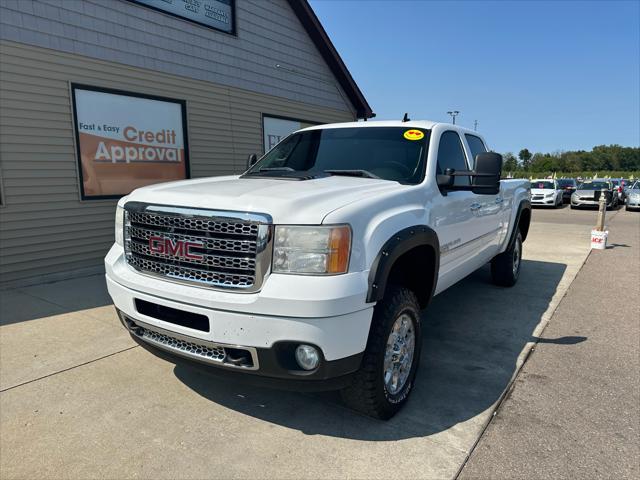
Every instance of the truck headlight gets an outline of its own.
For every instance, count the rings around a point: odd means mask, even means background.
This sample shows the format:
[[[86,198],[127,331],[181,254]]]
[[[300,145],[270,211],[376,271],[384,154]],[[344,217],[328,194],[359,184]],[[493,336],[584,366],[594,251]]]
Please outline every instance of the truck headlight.
[[[351,241],[351,229],[347,224],[337,226],[276,226],[273,256],[273,273],[291,273],[325,275],[329,275],[346,273],[348,269]]]
[[[124,219],[125,211],[122,206],[118,205],[116,210],[115,227],[115,242],[120,246],[124,246],[124,241],[123,237],[124,235]]]

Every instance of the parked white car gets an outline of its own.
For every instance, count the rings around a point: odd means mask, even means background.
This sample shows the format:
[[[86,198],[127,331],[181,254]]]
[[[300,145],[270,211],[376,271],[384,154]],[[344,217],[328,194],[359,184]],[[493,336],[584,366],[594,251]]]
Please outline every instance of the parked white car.
[[[412,122],[367,122],[314,126],[289,135],[241,175],[180,181],[140,188],[117,203],[115,243],[105,259],[107,287],[123,323],[137,341],[233,374],[257,377],[279,386],[285,381],[301,389],[341,389],[346,403],[376,418],[389,418],[405,403],[413,387],[422,344],[421,312],[435,296],[490,261],[494,283],[507,287],[515,284],[520,274],[523,243],[527,236],[531,216],[528,180],[500,180],[502,156],[488,152],[483,138],[475,132],[449,124],[416,121]]]
[[[545,206],[550,206],[556,208],[563,206],[563,191],[556,180],[552,179],[536,179],[531,181],[531,201],[532,205]]]

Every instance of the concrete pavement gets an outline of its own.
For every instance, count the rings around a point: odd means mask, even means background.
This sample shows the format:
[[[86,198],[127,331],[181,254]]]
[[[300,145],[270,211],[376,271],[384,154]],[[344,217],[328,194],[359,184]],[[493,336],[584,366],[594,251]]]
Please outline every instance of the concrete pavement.
[[[534,352],[528,359],[505,401],[501,406],[461,474],[462,479],[489,478],[531,479],[586,478],[640,478],[640,359],[638,351],[640,343],[640,213],[617,214],[609,221],[611,249],[604,251],[593,251],[551,320]]]
[[[583,213],[565,209],[552,212],[535,211],[519,284],[510,290],[491,286],[486,266],[436,298],[424,317],[424,346],[417,386],[407,407],[390,422],[380,422],[356,415],[339,404],[336,394],[303,394],[263,389],[218,378],[186,364],[168,362],[139,347],[123,332],[106,296],[102,277],[95,277],[0,292],[0,478],[152,478],[337,478],[453,478],[464,463],[540,330],[553,313],[588,255],[590,225],[596,220],[593,211],[587,226]]]

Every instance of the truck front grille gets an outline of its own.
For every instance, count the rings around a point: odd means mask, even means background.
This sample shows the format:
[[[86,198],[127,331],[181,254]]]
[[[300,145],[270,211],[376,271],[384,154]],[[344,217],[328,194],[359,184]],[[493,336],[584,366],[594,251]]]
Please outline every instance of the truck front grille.
[[[256,292],[261,286],[270,266],[272,228],[270,219],[267,215],[236,212],[225,212],[144,204],[137,202],[130,202],[125,205],[125,230],[124,235],[126,260],[129,265],[143,273],[164,277],[168,279],[215,288],[232,288]]]

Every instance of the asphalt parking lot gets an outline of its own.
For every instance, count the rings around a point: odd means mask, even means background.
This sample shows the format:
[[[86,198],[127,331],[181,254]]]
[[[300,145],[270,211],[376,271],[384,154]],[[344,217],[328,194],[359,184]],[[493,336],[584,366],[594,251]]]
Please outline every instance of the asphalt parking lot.
[[[566,207],[556,210],[535,209],[531,230],[524,248],[524,260],[520,282],[511,290],[492,286],[487,266],[437,297],[424,316],[424,346],[417,386],[407,408],[389,422],[374,421],[344,408],[334,393],[308,394],[270,390],[221,379],[188,365],[158,358],[137,345],[120,326],[105,290],[103,278],[98,276],[0,292],[0,453],[0,478],[312,478],[455,478],[465,464],[511,383],[589,255],[589,233],[597,212],[572,210]],[[609,212],[608,223],[623,215],[639,215],[622,211]],[[562,345],[565,336],[550,339]]]

